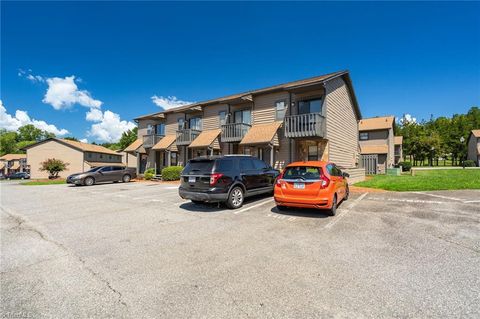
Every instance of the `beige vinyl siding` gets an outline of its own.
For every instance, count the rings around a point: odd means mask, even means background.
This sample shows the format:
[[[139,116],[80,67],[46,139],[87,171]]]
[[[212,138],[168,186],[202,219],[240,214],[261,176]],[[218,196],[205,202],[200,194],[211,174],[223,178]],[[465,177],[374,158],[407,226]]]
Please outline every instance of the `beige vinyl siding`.
[[[165,129],[166,135],[175,134],[178,128],[178,120],[179,118],[183,118],[186,116],[182,113],[168,113],[167,116]]]
[[[100,162],[117,163],[121,163],[122,161],[122,156],[120,155],[114,155],[106,154],[91,152],[84,152],[84,160],[91,162]]]
[[[147,135],[147,126],[150,125],[154,125],[162,123],[164,121],[154,120],[139,120],[138,125],[138,132],[137,134],[139,138],[140,138],[145,135]]]
[[[342,167],[349,168],[355,167],[358,157],[358,132],[357,119],[352,101],[346,85],[343,79],[339,77],[326,83],[326,97],[324,106],[326,107],[327,138],[329,141],[329,160]]]
[[[53,158],[59,159],[69,164],[66,170],[59,174],[60,178],[65,178],[69,175],[76,173],[82,172],[89,169],[84,163],[84,156],[83,152],[60,143],[54,140],[50,140],[27,149],[27,164],[30,165],[30,170],[31,178],[35,179],[42,178],[48,178],[49,173],[39,171],[40,163],[48,159]]]
[[[289,96],[288,92],[280,92],[276,93],[254,96],[253,122],[254,125],[261,124],[270,123],[275,121],[275,102],[283,100],[287,101],[287,109],[288,107],[288,100]],[[288,108],[286,113],[288,115]]]
[[[217,129],[220,128],[219,116],[219,112],[223,111],[227,113],[228,108],[227,105],[223,104],[221,105],[211,105],[204,108],[202,123],[203,127],[203,130]]]

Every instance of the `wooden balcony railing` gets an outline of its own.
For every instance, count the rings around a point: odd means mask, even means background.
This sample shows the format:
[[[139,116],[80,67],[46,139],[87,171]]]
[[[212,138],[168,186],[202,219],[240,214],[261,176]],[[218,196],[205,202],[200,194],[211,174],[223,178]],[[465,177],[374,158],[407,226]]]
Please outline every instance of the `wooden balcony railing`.
[[[189,145],[201,132],[200,130],[192,129],[184,129],[182,130],[178,130],[176,133],[176,144],[179,145]]]
[[[250,124],[242,123],[232,123],[228,124],[225,124],[221,126],[221,141],[224,142],[237,142],[242,140],[245,135],[251,127],[251,125]]]
[[[286,116],[284,120],[285,126],[285,136],[290,138],[307,137],[326,137],[326,121],[324,116],[319,113],[308,113],[306,114],[302,114],[296,115]]]
[[[143,147],[146,148],[150,148],[160,141],[160,139],[164,137],[163,135],[155,134],[149,134],[143,136]]]

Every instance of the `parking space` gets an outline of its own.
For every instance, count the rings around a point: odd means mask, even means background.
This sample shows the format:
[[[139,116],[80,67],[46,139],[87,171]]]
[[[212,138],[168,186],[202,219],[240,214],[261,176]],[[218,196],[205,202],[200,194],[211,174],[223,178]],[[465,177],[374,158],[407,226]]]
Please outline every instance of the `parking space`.
[[[271,318],[318,317],[478,317],[480,313],[480,191],[465,191],[411,193],[356,193],[340,206],[334,218],[315,210],[276,210],[272,197],[264,196],[249,199],[241,209],[229,210],[219,204],[197,205],[180,198],[175,184],[129,183],[77,187],[58,185],[29,187],[15,184],[1,184],[1,256],[2,314],[25,314],[31,317],[113,317],[117,318],[166,317],[267,317]]]

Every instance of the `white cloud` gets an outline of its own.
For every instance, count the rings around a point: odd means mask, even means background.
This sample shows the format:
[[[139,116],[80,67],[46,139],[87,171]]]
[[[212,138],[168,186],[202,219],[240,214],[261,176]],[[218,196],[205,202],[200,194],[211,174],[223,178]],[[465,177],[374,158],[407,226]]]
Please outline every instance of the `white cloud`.
[[[115,113],[111,111],[107,110],[103,112],[97,109],[92,109],[86,113],[86,120],[99,123],[92,124],[91,129],[86,133],[90,136],[102,142],[116,142],[120,139],[123,132],[129,130],[133,129],[136,125],[130,121],[121,120],[119,114]]]
[[[401,125],[411,123],[416,123],[417,121],[417,119],[410,114],[406,113],[406,115],[405,113],[401,119],[400,120]]]
[[[79,90],[75,82],[75,76],[73,76],[63,78],[55,77],[46,79],[48,86],[48,88],[43,100],[44,103],[52,105],[57,110],[67,108],[75,104],[79,104],[91,108],[100,108],[103,102],[93,98],[87,90]]]
[[[85,138],[81,139],[79,141],[84,143],[88,143],[88,140]]]
[[[16,131],[20,127],[29,124],[31,124],[40,129],[54,134],[60,136],[68,134],[68,130],[64,129],[58,129],[55,125],[46,123],[45,121],[38,120],[30,118],[30,117],[26,111],[16,110],[15,117],[7,113],[6,109],[3,105],[2,101],[0,99],[0,127],[10,131]]]
[[[30,68],[28,71],[22,70],[24,69],[19,69],[18,72],[18,76],[20,77],[24,77],[32,82],[45,82],[45,78],[39,75],[34,75],[33,76],[32,71]]]
[[[162,110],[167,110],[171,108],[177,107],[194,103],[196,102],[194,102],[179,100],[177,97],[173,96],[169,96],[165,97],[155,95],[151,97],[153,103],[162,108],[164,109]]]

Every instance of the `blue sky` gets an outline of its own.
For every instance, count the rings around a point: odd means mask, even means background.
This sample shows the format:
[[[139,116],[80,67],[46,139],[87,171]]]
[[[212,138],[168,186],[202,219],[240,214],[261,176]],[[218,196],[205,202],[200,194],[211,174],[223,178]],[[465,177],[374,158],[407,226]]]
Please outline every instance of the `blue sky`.
[[[58,133],[62,129],[79,138],[99,141],[114,140],[124,128],[131,128],[133,117],[161,110],[151,98],[173,96],[182,101],[199,101],[238,92],[345,69],[350,70],[359,103],[364,117],[389,114],[400,115],[407,112],[419,119],[465,112],[472,106],[480,104],[480,4],[463,2],[391,3],[284,3],[212,3],[108,2],[94,3],[50,2],[46,3],[2,2],[1,20],[1,96],[3,107],[0,124],[4,127],[33,122],[39,126],[54,125]],[[172,105],[168,100],[156,99],[159,105]]]

